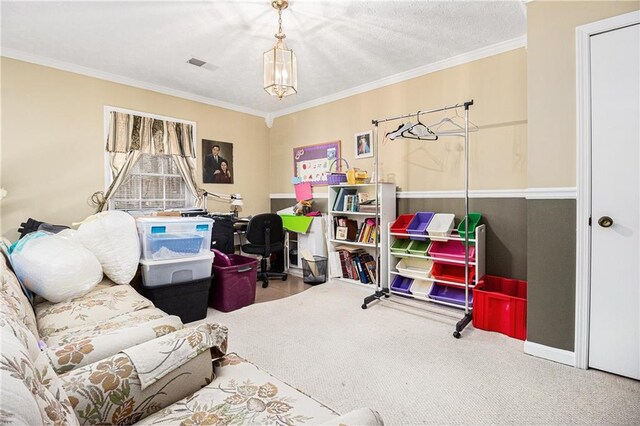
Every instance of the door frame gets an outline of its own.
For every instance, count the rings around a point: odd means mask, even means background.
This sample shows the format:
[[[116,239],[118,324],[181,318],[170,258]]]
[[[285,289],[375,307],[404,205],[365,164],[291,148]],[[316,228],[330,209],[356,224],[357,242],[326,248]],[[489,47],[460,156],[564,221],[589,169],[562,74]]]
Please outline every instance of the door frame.
[[[575,305],[575,340],[574,344],[575,366],[582,369],[588,369],[590,314],[589,316],[590,305],[591,235],[589,221],[591,210],[591,108],[590,37],[597,34],[626,27],[640,23],[640,10],[576,27],[576,123],[577,127],[576,166],[577,199],[576,206],[576,282]]]

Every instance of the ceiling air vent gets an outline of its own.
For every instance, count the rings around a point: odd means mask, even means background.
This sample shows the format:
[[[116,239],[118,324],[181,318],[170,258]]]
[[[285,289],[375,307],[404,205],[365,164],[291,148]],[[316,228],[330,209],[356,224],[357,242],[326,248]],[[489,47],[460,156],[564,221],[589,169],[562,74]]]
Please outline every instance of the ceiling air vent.
[[[188,58],[187,63],[194,65],[198,67],[201,67],[206,64],[206,62],[193,57],[189,59]]]

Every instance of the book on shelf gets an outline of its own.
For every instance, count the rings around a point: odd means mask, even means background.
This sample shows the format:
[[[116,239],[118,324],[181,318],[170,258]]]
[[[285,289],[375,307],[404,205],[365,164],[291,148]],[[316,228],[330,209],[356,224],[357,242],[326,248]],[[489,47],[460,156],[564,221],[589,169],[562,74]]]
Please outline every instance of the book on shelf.
[[[357,189],[351,188],[339,188],[334,204],[332,208],[335,211],[345,211],[345,197],[348,195],[354,196],[357,192]]]
[[[342,277],[358,281],[364,284],[375,283],[375,273],[376,263],[372,256],[363,249],[354,247],[344,246],[339,246],[335,248],[339,254],[340,268],[342,272]]]

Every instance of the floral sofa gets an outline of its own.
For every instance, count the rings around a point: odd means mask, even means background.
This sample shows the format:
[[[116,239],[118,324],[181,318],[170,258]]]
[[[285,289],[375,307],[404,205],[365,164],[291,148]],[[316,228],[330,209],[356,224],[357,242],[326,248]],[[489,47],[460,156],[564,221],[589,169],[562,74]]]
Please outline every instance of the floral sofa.
[[[0,424],[56,424],[60,425],[91,424],[237,425],[244,424],[337,424],[381,425],[382,421],[376,412],[365,407],[342,416],[234,354],[227,354],[227,328],[221,325],[204,323],[194,327],[184,327],[178,318],[164,313],[130,287],[103,282],[89,294],[68,302],[53,304],[43,301],[32,307],[2,255],[0,257]]]

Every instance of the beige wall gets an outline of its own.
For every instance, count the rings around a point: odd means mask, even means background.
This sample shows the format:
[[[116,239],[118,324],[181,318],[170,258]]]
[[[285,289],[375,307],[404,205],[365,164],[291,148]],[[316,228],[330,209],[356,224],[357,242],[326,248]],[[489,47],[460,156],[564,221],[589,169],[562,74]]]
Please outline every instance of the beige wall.
[[[576,183],[576,108],[575,29],[579,26],[639,9],[640,1],[606,1],[584,2],[556,1],[552,2],[535,1],[529,3],[527,8],[528,24],[528,107],[529,111],[528,178],[529,186],[533,188],[556,187],[574,187]]]
[[[354,133],[372,129],[371,120],[433,108],[473,99],[475,103],[470,110],[471,120],[483,130],[471,136],[470,185],[471,189],[518,189],[527,187],[527,123],[526,50],[523,48],[430,74],[296,113],[277,118],[270,133],[271,151],[270,193],[292,193],[293,148],[341,139],[342,156],[348,160],[351,166],[370,170],[374,169],[372,159],[355,160]],[[391,173],[395,174],[395,181],[402,191],[450,190],[464,189],[463,173],[464,163],[462,138],[445,138],[437,142],[411,141],[407,140],[383,141],[380,146],[380,157],[383,167],[381,175],[384,179]],[[401,120],[379,125],[381,135],[397,128]],[[427,125],[441,118],[433,117],[420,119]],[[327,190],[322,187],[317,187],[319,193]]]
[[[253,214],[269,210],[268,187],[268,130],[263,118],[211,106],[166,95],[10,59],[1,58],[2,99],[0,181],[10,194],[2,202],[0,233],[13,241],[17,236],[16,231],[20,223],[29,217],[50,223],[65,224],[81,220],[94,211],[86,202],[92,193],[105,188],[103,108],[108,105],[197,122],[198,182],[202,183],[200,140],[204,138],[234,143],[234,185],[202,185],[205,190],[226,193],[240,192],[245,200],[244,214]],[[228,204],[209,201],[209,209],[215,211],[228,211]]]

